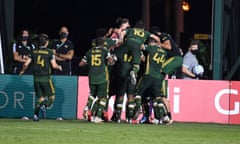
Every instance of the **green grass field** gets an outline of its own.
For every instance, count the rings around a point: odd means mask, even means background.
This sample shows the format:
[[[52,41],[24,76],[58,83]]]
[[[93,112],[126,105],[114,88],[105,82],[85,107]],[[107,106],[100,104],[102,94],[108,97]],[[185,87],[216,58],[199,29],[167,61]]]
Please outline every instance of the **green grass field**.
[[[174,123],[168,126],[164,125],[140,124],[132,124],[120,123],[122,124],[113,123],[95,124],[83,121],[73,120],[65,120],[61,121],[51,120],[42,120],[38,122],[34,122],[31,120],[25,121],[18,119],[0,119],[0,144],[240,144],[240,125],[205,124],[199,123]]]

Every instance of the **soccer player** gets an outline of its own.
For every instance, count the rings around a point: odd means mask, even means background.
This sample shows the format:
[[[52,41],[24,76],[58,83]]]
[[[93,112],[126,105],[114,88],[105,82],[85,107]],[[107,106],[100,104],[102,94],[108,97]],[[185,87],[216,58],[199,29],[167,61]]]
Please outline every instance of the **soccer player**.
[[[126,51],[123,44],[118,44],[120,45],[115,45],[113,53],[117,56],[117,61],[115,65],[114,66],[113,74],[115,78],[115,80],[110,83],[110,88],[113,87],[115,88],[115,94],[116,96],[114,106],[114,111],[111,120],[113,121],[120,122],[121,120],[121,114],[123,106],[124,94],[127,94],[128,100],[128,104],[134,104],[134,100],[135,86],[130,85],[129,76],[131,65],[132,56]],[[111,38],[117,39],[121,39],[121,35],[123,34],[123,31],[130,27],[129,20],[126,18],[122,18],[120,17],[116,19],[116,22],[117,28],[115,28],[111,36]]]
[[[146,66],[145,72],[142,77],[137,86],[136,96],[135,97],[136,105],[136,109],[134,119],[138,118],[138,112],[141,106],[143,93],[147,90],[150,90],[152,94],[153,100],[154,115],[157,121],[159,122],[162,117],[160,111],[162,107],[161,94],[161,89],[162,81],[164,77],[161,73],[162,66],[165,61],[167,58],[167,54],[166,50],[159,46],[158,42],[150,37],[148,46],[145,47],[145,51],[147,51]]]
[[[162,47],[167,50],[168,56],[168,58],[164,63],[162,67],[162,72],[165,76],[165,79],[163,80],[162,87],[162,100],[164,103],[167,109],[167,115],[169,119],[168,121],[165,121],[170,124],[173,122],[172,119],[170,105],[170,103],[168,99],[167,89],[168,87],[168,83],[167,79],[170,77],[168,76],[172,74],[179,68],[181,68],[183,61],[182,53],[181,53],[180,49],[176,43],[169,34],[164,32],[160,32],[159,28],[155,26],[153,26],[150,31],[160,37],[161,47]]]
[[[121,114],[123,106],[124,95],[127,94],[126,114],[126,118],[128,119],[132,117],[135,105],[134,97],[135,91],[135,85],[132,84],[130,80],[129,74],[132,68],[131,62],[132,58],[132,56],[131,54],[126,52],[124,54],[124,47],[122,44],[119,48],[115,49],[115,54],[117,55],[118,59],[118,60],[115,65],[116,65],[116,78],[115,85],[116,85],[118,89],[116,91],[116,97],[114,111],[112,119],[113,121],[117,121],[119,123],[121,120]]]
[[[89,79],[89,83],[90,93],[86,106],[84,110],[84,116],[85,116],[87,112],[89,120],[95,123],[100,123],[104,120],[102,120],[103,111],[106,106],[107,102],[108,86],[108,74],[107,63],[112,64],[113,60],[108,49],[105,48],[104,45],[105,40],[103,38],[99,37],[95,40],[96,46],[87,51],[87,52],[79,64],[79,66],[83,66],[88,65],[89,69],[88,75]],[[98,95],[98,98],[93,107],[92,109],[92,105],[94,101],[94,100]],[[94,116],[90,119],[91,115]]]
[[[129,19],[127,18],[122,18],[120,17],[116,19],[116,22],[117,28],[114,28],[112,34],[111,33],[111,38],[116,39],[121,39],[121,35],[122,36],[124,31],[129,28],[130,28],[130,26]],[[120,45],[117,45],[113,48],[119,48]]]
[[[121,37],[110,38],[112,37],[107,37],[107,30],[104,28],[100,28],[96,30],[96,38],[103,38],[105,41],[103,46],[109,50],[115,62],[117,59],[117,58],[114,53],[114,48],[117,46],[121,45],[122,41],[120,38]],[[116,89],[117,89],[115,84],[116,74],[115,75],[116,69],[114,64],[110,65],[108,65],[109,79],[109,89],[108,94],[106,108],[105,106],[103,118],[106,121],[108,121],[108,101],[110,98],[112,96],[116,94]],[[96,39],[93,39],[91,45],[92,43],[92,47],[96,47]]]
[[[33,51],[33,52],[30,58],[29,57],[25,63],[24,62],[23,68],[20,73],[20,75],[22,75],[28,67],[32,60],[34,68],[34,70],[33,75],[34,73],[34,87],[37,98],[38,96],[38,101],[36,102],[34,114],[33,119],[33,121],[39,121],[39,112],[41,108],[43,114],[44,112],[43,117],[45,117],[45,108],[51,106],[53,103],[55,99],[55,90],[54,85],[52,81],[51,74],[52,68],[62,71],[62,66],[58,65],[56,62],[55,57],[52,50],[48,48],[47,48],[49,41],[48,36],[45,34],[40,34],[39,37],[38,41],[39,47]],[[45,97],[48,97],[48,99],[45,103]]]
[[[53,72],[54,75],[72,75],[71,61],[74,55],[74,47],[72,42],[68,39],[69,33],[69,31],[67,27],[66,26],[62,26],[60,29],[59,34],[59,39],[53,42],[52,46],[51,47],[54,51],[56,58],[57,63],[63,67],[63,72],[55,70]]]
[[[133,28],[129,28],[124,31],[123,32],[122,37],[124,37],[124,42],[126,51],[129,51],[132,55],[133,56],[132,63],[132,69],[130,73],[131,82],[135,85],[137,81],[137,74],[140,68],[141,56],[141,48],[149,37],[153,38],[154,39],[158,42],[160,42],[159,37],[145,30],[145,26],[143,22],[144,21],[138,20]]]

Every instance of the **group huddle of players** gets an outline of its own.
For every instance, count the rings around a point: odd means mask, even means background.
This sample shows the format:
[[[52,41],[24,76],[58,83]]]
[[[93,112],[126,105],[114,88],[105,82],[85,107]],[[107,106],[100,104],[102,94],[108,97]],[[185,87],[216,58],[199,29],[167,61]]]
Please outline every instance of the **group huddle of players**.
[[[84,56],[78,66],[83,66],[87,65],[89,69],[89,84],[90,92],[87,103],[84,109],[83,115],[85,119],[95,123],[99,123],[106,121],[122,122],[121,118],[123,106],[124,96],[127,95],[126,110],[126,123],[143,123],[166,124],[172,124],[172,120],[169,101],[167,98],[167,80],[169,75],[182,65],[182,55],[177,46],[169,34],[160,32],[159,27],[154,26],[148,31],[145,30],[144,24],[141,20],[136,22],[135,27],[130,27],[129,20],[126,18],[117,18],[117,27],[108,32],[103,28],[97,30],[96,37],[92,42],[92,47]],[[115,96],[114,109],[113,114],[111,118],[108,117],[108,102],[111,96]],[[143,114],[141,119],[139,114]]]

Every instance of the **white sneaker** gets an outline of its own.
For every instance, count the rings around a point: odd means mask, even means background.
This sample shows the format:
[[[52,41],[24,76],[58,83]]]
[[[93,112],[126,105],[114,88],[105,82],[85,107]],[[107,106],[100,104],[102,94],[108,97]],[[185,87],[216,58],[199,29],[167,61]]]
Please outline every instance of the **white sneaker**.
[[[34,121],[39,121],[39,119],[37,115],[35,114],[34,113],[33,120]]]

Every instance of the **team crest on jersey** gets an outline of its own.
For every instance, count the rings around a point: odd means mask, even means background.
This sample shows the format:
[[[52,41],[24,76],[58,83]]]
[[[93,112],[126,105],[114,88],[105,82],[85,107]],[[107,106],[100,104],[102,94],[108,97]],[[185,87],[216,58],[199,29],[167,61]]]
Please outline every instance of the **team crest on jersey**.
[[[64,48],[68,48],[70,46],[66,45],[65,44]]]

